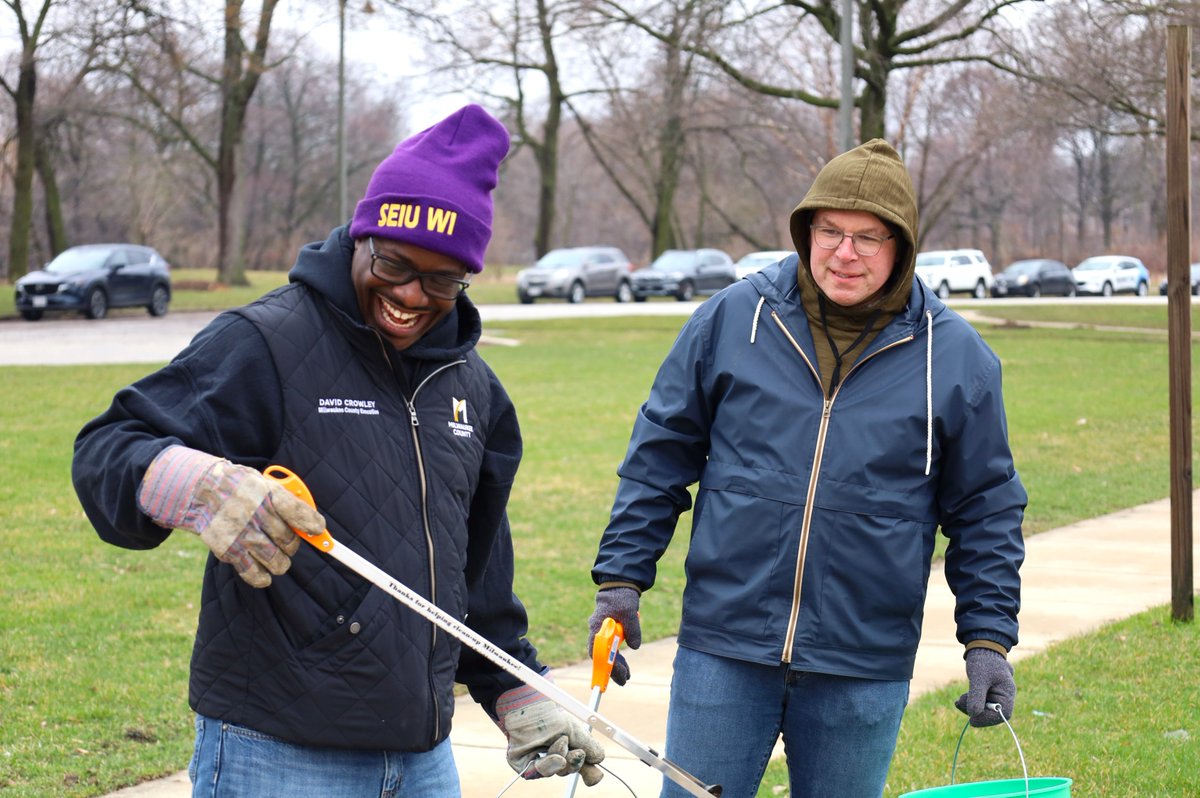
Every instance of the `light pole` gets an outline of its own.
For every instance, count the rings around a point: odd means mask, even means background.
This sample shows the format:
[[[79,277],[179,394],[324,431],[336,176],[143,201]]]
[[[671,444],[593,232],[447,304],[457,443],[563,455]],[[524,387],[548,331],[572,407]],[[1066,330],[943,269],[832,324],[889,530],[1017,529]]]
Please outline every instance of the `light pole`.
[[[337,129],[336,154],[338,205],[338,224],[344,223],[347,219],[347,209],[345,141],[345,17],[347,0],[338,0],[339,8],[339,36]]]
[[[853,135],[853,107],[854,103],[852,82],[854,70],[854,56],[852,38],[853,0],[842,0],[842,16],[840,30],[841,60],[841,98],[839,108],[839,126],[840,138],[843,151],[847,151],[854,146]]]

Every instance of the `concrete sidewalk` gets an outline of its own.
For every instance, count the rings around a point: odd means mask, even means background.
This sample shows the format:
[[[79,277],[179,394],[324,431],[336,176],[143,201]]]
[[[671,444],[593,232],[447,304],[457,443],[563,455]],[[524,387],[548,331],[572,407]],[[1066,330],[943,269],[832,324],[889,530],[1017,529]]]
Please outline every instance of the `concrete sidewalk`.
[[[1038,653],[1057,641],[1093,630],[1104,624],[1170,602],[1170,504],[1166,499],[1029,537],[1023,575],[1020,643],[1012,655],[1013,662]],[[641,742],[661,753],[664,745],[669,686],[675,647],[674,638],[643,645],[639,650],[626,652],[633,676],[624,688],[612,686],[601,702],[599,711]],[[456,709],[451,737],[465,798],[493,798],[514,779],[504,757],[504,738],[487,716],[468,698],[461,698]],[[932,575],[911,693],[913,698],[965,677],[961,647],[954,639],[953,598],[939,569]],[[613,775],[626,782],[637,798],[656,798],[662,776],[605,738],[609,774],[594,788],[579,786],[576,795],[596,798],[631,795]],[[113,793],[107,798],[187,798],[191,790],[184,772]],[[586,704],[590,690],[590,663],[586,662],[554,670],[555,682]],[[516,783],[503,794],[511,798],[565,796],[566,780],[554,779]],[[1193,559],[1200,557],[1200,546],[1194,547]],[[1194,497],[1194,505],[1200,506],[1200,491]],[[1020,665],[1015,674],[1020,685]]]

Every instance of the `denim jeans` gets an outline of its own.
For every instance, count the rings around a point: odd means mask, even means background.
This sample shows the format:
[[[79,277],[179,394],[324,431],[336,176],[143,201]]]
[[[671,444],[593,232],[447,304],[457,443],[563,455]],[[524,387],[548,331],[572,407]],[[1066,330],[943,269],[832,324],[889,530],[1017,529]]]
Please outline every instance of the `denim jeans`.
[[[879,681],[792,670],[786,665],[768,666],[720,657],[681,647],[675,657],[667,725],[666,757],[707,784],[721,784],[724,798],[754,798],[777,738],[782,734],[789,772],[791,798],[876,798],[882,794],[909,691],[909,681]],[[687,794],[665,778],[661,798],[676,798]]]
[[[448,738],[429,752],[417,753],[319,748],[294,744],[256,731],[203,716],[197,716],[195,746],[189,769],[194,798],[399,798],[451,798],[460,794],[458,775]]]

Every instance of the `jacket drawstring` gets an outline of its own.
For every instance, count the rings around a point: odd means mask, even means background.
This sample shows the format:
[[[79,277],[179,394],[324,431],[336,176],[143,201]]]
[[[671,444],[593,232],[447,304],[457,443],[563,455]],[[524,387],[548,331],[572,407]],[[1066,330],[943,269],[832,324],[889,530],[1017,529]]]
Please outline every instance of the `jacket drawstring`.
[[[930,474],[932,458],[932,427],[933,423],[932,402],[932,364],[933,330],[932,314],[928,309],[925,313],[927,318],[926,381],[927,440],[927,447],[925,473],[926,477]]]
[[[756,336],[762,307],[765,301],[765,296],[760,295],[753,318],[752,329],[749,343],[754,344],[756,340]]]

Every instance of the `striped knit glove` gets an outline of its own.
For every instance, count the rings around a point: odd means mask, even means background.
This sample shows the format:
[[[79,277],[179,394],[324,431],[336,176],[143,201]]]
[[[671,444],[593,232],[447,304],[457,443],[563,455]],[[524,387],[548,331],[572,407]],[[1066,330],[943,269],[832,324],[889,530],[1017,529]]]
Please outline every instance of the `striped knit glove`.
[[[241,578],[251,586],[261,588],[270,586],[272,576],[287,572],[300,541],[290,527],[294,526],[308,533],[319,534],[325,527],[324,519],[318,512],[254,469],[186,447],[175,445],[163,450],[151,463],[142,481],[137,498],[140,509],[162,527],[187,529],[198,535],[219,560],[233,566]]]
[[[511,767],[525,779],[536,779],[555,775],[566,776],[578,771],[585,785],[592,786],[601,780],[603,773],[598,764],[604,759],[605,753],[601,745],[590,733],[587,726],[530,686],[523,685],[500,694],[495,707],[497,725],[508,738],[507,759]]]

